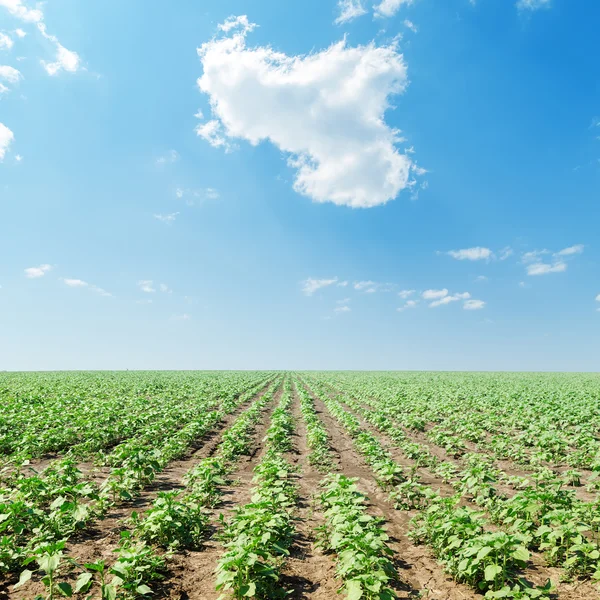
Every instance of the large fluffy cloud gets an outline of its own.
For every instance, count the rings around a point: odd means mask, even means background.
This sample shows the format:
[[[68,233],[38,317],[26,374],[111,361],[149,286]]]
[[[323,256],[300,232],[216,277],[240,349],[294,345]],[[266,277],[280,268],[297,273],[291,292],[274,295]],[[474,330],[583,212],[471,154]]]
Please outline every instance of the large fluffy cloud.
[[[410,174],[413,164],[410,158],[398,150],[399,132],[386,124],[384,118],[391,95],[403,92],[407,84],[406,63],[395,45],[378,46],[374,43],[350,48],[343,40],[324,50],[303,56],[290,56],[265,46],[247,47],[246,36],[254,27],[244,16],[230,18],[219,28],[225,33],[198,48],[204,74],[197,80],[200,90],[209,96],[214,118],[198,126],[197,133],[213,145],[229,149],[231,138],[243,139],[254,145],[268,140],[289,157],[289,164],[296,169],[294,189],[316,201],[356,207],[370,207],[382,204],[396,197],[401,190],[412,185]]]

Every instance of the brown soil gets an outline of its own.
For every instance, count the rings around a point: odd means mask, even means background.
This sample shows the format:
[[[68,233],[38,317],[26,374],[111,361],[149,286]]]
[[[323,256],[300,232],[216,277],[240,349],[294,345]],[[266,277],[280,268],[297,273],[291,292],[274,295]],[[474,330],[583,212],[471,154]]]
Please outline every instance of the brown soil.
[[[566,583],[560,582],[563,573],[561,569],[546,566],[542,556],[533,553],[530,566],[525,573],[527,579],[537,585],[543,585],[549,577],[556,586],[556,597],[562,600],[590,600],[600,598],[598,588],[588,581],[576,581],[572,583]],[[429,594],[423,597],[453,600],[460,598],[483,598],[469,588],[453,582],[452,587],[457,588],[454,596],[448,589],[443,586],[434,589],[430,588],[435,581],[435,573],[431,570],[432,577],[422,589],[427,589]],[[409,529],[409,519],[416,515],[416,511],[393,511],[386,495],[375,488],[377,501],[382,501],[382,509],[386,518],[391,519],[391,515],[396,515],[400,517],[400,521],[404,521],[404,532]],[[384,434],[378,432],[355,412],[345,405],[346,410],[358,418],[361,422],[361,426],[377,435],[382,441],[386,440],[390,442],[388,449],[395,461],[403,456],[393,448],[393,442]],[[412,432],[414,441],[427,445],[440,459],[446,453],[443,449],[421,439]],[[342,428],[332,416],[326,415],[324,420],[327,424],[330,431],[336,427],[344,434]],[[443,486],[453,489],[438,478],[432,475],[434,483],[427,482],[430,487],[444,491]],[[421,553],[409,553],[417,559],[418,570],[422,569],[429,570],[430,566],[423,565]],[[431,554],[423,546],[412,546],[419,550],[424,550],[425,554],[431,557],[438,570],[441,569]],[[404,457],[398,464],[409,464],[413,462]],[[352,449],[357,460],[365,461]],[[313,395],[316,401],[322,405],[323,409],[327,410],[323,403]],[[343,452],[343,456],[348,456],[349,450],[347,446]],[[427,473],[427,469],[418,469],[421,475]],[[506,493],[508,488],[502,486],[501,492]],[[446,457],[455,464],[459,461]],[[453,580],[448,577],[446,583]],[[421,482],[426,483],[424,476]],[[403,429],[408,435],[409,431]],[[419,581],[424,581],[420,576]]]
[[[181,459],[172,461],[156,478],[149,486],[145,487],[134,501],[118,504],[111,509],[104,519],[93,522],[83,531],[70,539],[65,549],[64,553],[81,565],[99,560],[105,560],[108,566],[114,561],[114,551],[120,541],[120,534],[126,527],[126,521],[134,511],[141,512],[148,508],[156,498],[159,492],[184,488],[183,477],[197,463],[215,452],[225,430],[251,403],[265,394],[272,385],[269,384],[249,400],[230,414],[225,416],[217,426],[202,438],[193,442],[187,455]],[[10,581],[0,582],[0,600],[21,600],[25,597],[32,597],[43,592],[43,586],[33,578],[31,582],[13,592],[12,587],[19,577],[13,577]],[[95,479],[103,480],[106,475],[100,470],[94,470]],[[273,401],[268,405],[272,409]]]
[[[384,519],[399,576],[394,588],[399,599],[426,598],[430,600],[482,600],[482,596],[465,585],[458,584],[444,572],[427,547],[414,544],[407,536],[411,519],[417,511],[395,511],[387,493],[378,487],[371,469],[354,449],[350,438],[342,427],[330,414],[322,401],[313,395],[317,412],[328,430],[335,464],[333,470],[358,479],[357,485],[369,498],[368,512]],[[316,544],[316,530],[324,521],[322,510],[315,500],[323,474],[315,470],[308,462],[309,451],[305,424],[300,412],[298,395],[294,394],[292,412],[295,421],[294,450],[287,458],[299,468],[296,480],[299,492],[295,540],[282,572],[282,586],[289,591],[290,600],[331,600],[344,597],[337,594],[341,582],[336,578],[334,556],[323,552]],[[81,563],[104,559],[109,566],[114,560],[113,551],[118,544],[120,532],[127,526],[123,523],[134,510],[143,511],[149,506],[159,491],[182,487],[182,476],[201,459],[214,453],[224,430],[244,408],[240,407],[185,457],[170,464],[135,502],[119,505],[105,519],[94,524],[70,541],[65,553]],[[214,536],[197,552],[178,552],[168,561],[169,571],[167,579],[156,587],[154,598],[166,600],[216,600],[221,594],[215,591],[215,567],[223,552],[222,544]],[[224,488],[223,502],[213,513],[211,523],[214,533],[220,529],[219,515],[229,519],[234,509],[250,501],[254,468],[261,459],[264,451],[263,439],[273,411],[282,393],[279,388],[270,404],[264,409],[261,421],[253,437],[252,455],[240,459],[230,485]],[[578,582],[571,584],[559,583],[556,596],[561,600],[590,600],[600,598],[597,589],[588,582]],[[19,600],[33,597],[43,590],[39,581],[33,581],[17,591],[12,591],[13,578],[9,585],[0,583],[0,600]],[[546,567],[541,557],[535,555],[526,574],[533,582],[540,583],[549,575],[555,583],[560,580],[561,570]],[[419,468],[422,482],[445,495],[453,493],[454,489],[426,468]],[[408,469],[414,465],[386,437],[378,433],[378,437],[389,449],[394,459]],[[455,460],[443,455],[444,451],[415,436],[415,440],[425,444],[443,460]],[[102,470],[94,472],[94,466],[85,464],[86,471],[99,479],[105,476]],[[375,433],[374,429],[361,418],[364,427]]]
[[[212,520],[213,538],[208,540],[201,550],[175,554],[171,562],[169,578],[155,597],[182,600],[216,600],[221,594],[215,590],[215,570],[217,563],[223,552],[223,546],[214,536],[220,529],[221,514],[225,520],[230,518],[235,508],[242,506],[251,500],[253,469],[261,460],[264,448],[262,442],[270,423],[270,416],[279,401],[282,391],[281,386],[274,395],[273,399],[263,412],[262,419],[253,436],[252,454],[239,460],[237,470],[231,475],[232,485],[223,488],[223,500]]]

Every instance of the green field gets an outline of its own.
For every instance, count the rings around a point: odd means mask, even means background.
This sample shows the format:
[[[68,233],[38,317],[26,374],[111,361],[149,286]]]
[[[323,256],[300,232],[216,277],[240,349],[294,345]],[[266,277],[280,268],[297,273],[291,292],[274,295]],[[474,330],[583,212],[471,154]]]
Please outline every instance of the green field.
[[[258,598],[366,598],[523,598],[554,597],[577,600],[600,597],[600,374],[374,372],[155,372],[0,373],[0,598],[171,598],[175,599]]]

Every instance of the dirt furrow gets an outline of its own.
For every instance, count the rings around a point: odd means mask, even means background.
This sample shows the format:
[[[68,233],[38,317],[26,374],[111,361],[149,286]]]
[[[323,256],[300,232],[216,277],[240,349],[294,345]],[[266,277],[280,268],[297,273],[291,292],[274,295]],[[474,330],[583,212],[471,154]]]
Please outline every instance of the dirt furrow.
[[[223,488],[223,501],[217,508],[211,523],[213,535],[200,551],[186,551],[174,555],[169,565],[170,576],[161,589],[157,590],[157,597],[175,600],[217,600],[221,594],[215,590],[215,569],[224,547],[214,536],[220,528],[219,522],[221,517],[227,520],[232,516],[234,509],[250,502],[251,497],[253,470],[260,461],[264,452],[263,439],[270,424],[271,415],[278,403],[282,393],[282,385],[280,384],[273,399],[263,411],[261,423],[256,430],[251,444],[252,454],[241,458],[235,471],[230,478],[233,484]]]
[[[456,583],[447,575],[425,547],[413,544],[407,535],[411,513],[395,511],[387,499],[387,494],[380,489],[371,470],[358,453],[354,450],[351,439],[336,420],[330,414],[322,401],[307,388],[315,401],[315,406],[317,413],[326,426],[331,437],[332,447],[338,458],[341,472],[350,477],[357,477],[359,489],[368,495],[371,503],[370,512],[374,515],[384,518],[387,523],[386,527],[390,538],[390,546],[394,552],[396,565],[401,579],[401,583],[397,592],[399,598],[412,598],[423,597],[442,600],[474,600],[481,597],[466,586]]]
[[[316,529],[324,523],[324,518],[316,501],[319,490],[319,482],[324,476],[309,464],[308,457],[310,450],[308,446],[306,425],[300,411],[299,397],[294,388],[293,395],[292,413],[295,425],[294,442],[295,452],[287,459],[297,466],[299,470],[296,480],[298,487],[298,503],[295,540],[290,550],[290,555],[286,561],[282,574],[282,587],[291,594],[288,597],[294,600],[306,599],[323,600],[335,598],[340,584],[335,578],[335,566],[333,560],[316,546]]]

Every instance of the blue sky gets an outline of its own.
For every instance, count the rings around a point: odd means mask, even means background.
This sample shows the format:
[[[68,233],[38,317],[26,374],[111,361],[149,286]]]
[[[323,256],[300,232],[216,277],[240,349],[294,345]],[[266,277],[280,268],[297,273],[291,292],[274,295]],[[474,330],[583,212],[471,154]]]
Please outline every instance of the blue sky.
[[[597,3],[560,0],[382,0],[306,0],[302,2],[213,0],[176,2],[51,0],[39,5],[27,0],[0,0],[0,369],[245,368],[555,370],[597,370],[600,351],[599,205],[600,149],[600,82],[598,74]]]

